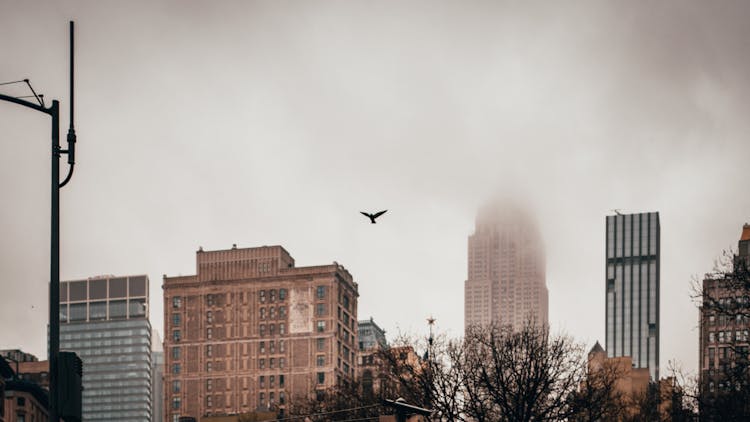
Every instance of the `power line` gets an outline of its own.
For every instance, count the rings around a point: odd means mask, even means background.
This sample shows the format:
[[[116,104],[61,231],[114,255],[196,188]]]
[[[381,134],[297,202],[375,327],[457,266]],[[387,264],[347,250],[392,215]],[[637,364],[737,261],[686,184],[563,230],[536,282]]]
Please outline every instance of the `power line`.
[[[303,419],[307,417],[313,417],[326,415],[345,412],[366,409],[381,406],[380,404],[375,404],[371,405],[363,406],[351,408],[332,411],[316,413],[311,414],[303,415],[292,416],[284,418],[276,419],[272,422],[276,422],[289,421],[299,419]]]
[[[6,85],[18,83],[22,83],[26,81],[24,80],[17,80],[19,81],[14,81],[4,82],[0,83],[0,85]]]

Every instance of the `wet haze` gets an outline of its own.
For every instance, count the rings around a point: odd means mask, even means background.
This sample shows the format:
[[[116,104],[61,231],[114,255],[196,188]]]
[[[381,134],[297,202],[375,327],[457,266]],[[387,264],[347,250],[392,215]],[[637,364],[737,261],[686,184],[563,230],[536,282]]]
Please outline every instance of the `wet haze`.
[[[748,185],[750,79],[750,3],[739,1],[588,2],[310,1],[29,2],[0,0],[0,82],[29,77],[37,91],[61,100],[67,122],[67,21],[76,20],[76,125],[79,138],[76,174],[61,193],[62,279],[147,273],[151,280],[151,324],[162,330],[161,275],[195,274],[195,250],[281,244],[301,266],[338,262],[348,267],[360,285],[359,319],[372,317],[392,336],[398,332],[427,333],[426,318],[434,314],[439,328],[455,336],[462,334],[467,245],[478,207],[493,195],[512,196],[536,216],[546,247],[551,325],[590,345],[604,338],[604,261],[605,217],[614,207],[626,212],[660,211],[662,232],[661,342],[662,374],[671,358],[695,371],[698,357],[697,311],[689,296],[691,277],[709,271],[721,250],[736,246],[744,222],[750,220]],[[49,246],[49,122],[46,116],[4,102],[0,106],[0,281],[0,348],[19,348],[45,356]],[[373,211],[390,210],[372,226],[358,211]],[[2,94],[23,95],[22,87],[0,86]]]

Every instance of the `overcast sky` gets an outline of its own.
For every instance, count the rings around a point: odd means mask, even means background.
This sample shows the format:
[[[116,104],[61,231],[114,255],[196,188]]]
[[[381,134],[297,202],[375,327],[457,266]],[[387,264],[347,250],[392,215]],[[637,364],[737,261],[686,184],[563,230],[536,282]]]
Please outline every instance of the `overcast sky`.
[[[604,339],[604,261],[605,217],[614,207],[626,212],[660,211],[662,228],[661,343],[662,375],[670,358],[695,371],[698,357],[698,313],[690,298],[691,278],[711,270],[715,258],[738,241],[742,224],[750,219],[748,160],[750,156],[750,2],[583,2],[330,1],[326,2],[58,1],[44,2],[0,0],[0,82],[30,77],[36,90],[61,101],[67,122],[67,20],[76,20],[76,127],[79,141],[75,176],[61,193],[62,279],[147,273],[151,280],[151,324],[162,331],[161,275],[195,274],[195,250],[282,244],[301,266],[339,262],[347,267],[360,285],[359,319],[372,317],[392,336],[399,332],[427,333],[426,317],[435,315],[438,328],[455,337],[462,334],[468,236],[472,233],[477,208],[494,195],[512,196],[527,206],[539,222],[546,247],[551,326],[590,345]],[[4,102],[0,107],[0,348],[21,348],[42,357],[46,354],[47,286],[49,272],[49,118]],[[373,226],[359,211],[390,210]],[[22,87],[0,86],[2,94],[26,95]]]

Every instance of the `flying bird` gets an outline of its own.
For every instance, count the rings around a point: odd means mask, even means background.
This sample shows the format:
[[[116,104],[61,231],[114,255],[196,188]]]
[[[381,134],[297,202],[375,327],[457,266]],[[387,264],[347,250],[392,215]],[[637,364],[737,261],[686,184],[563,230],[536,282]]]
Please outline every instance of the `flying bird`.
[[[374,214],[370,214],[365,212],[359,212],[362,214],[366,216],[370,219],[372,224],[376,224],[376,223],[375,219],[387,212],[387,210],[383,210]]]

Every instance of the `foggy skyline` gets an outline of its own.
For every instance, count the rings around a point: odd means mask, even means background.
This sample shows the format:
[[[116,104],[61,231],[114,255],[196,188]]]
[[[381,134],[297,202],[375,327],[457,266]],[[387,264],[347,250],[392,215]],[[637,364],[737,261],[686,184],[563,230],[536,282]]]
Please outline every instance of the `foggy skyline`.
[[[29,2],[0,0],[0,82],[28,78],[47,100],[61,99],[61,121],[67,122],[67,24],[76,21],[76,96],[77,166],[72,181],[61,192],[61,280],[72,280],[103,274],[148,274],[151,282],[151,324],[162,331],[161,275],[194,274],[194,251],[282,244],[301,266],[340,262],[360,285],[359,319],[374,318],[391,339],[400,330],[427,335],[426,317],[437,317],[437,328],[455,336],[462,334],[466,246],[479,206],[498,194],[523,202],[536,215],[546,249],[550,323],[554,331],[563,330],[589,346],[604,339],[605,218],[615,207],[626,213],[659,211],[661,223],[661,366],[663,376],[671,358],[695,372],[698,356],[698,312],[689,295],[691,279],[711,270],[722,250],[735,247],[744,223],[750,221],[747,169],[750,97],[750,4],[743,2],[463,2],[193,2]],[[0,199],[0,253],[2,348],[21,348],[43,358],[46,350],[47,288],[49,273],[49,120],[18,106],[0,102]],[[358,211],[389,209],[373,226]]]

